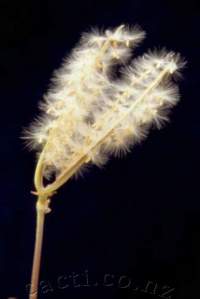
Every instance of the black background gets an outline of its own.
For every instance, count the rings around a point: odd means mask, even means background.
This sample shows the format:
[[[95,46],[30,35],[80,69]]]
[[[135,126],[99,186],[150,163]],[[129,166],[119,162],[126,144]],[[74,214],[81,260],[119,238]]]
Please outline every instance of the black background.
[[[135,54],[141,54],[149,48],[165,46],[182,54],[188,62],[183,74],[183,78],[179,83],[182,98],[179,104],[173,111],[170,124],[160,131],[153,130],[145,142],[136,146],[132,152],[122,159],[112,159],[102,171],[94,167],[83,178],[72,180],[60,189],[52,202],[52,213],[47,216],[41,274],[40,298],[135,298],[170,298],[169,295],[161,296],[164,292],[164,287],[172,289],[171,298],[200,298],[200,207],[199,198],[200,134],[199,103],[200,67],[199,22],[200,12],[197,6],[197,1],[151,1],[139,0],[101,1],[87,0],[83,1],[45,0],[13,1],[1,0],[0,17],[0,48],[1,90],[0,94],[1,116],[1,150],[0,229],[0,299],[15,295],[19,298],[27,298],[26,286],[30,279],[33,249],[35,216],[34,196],[29,193],[33,188],[32,180],[35,166],[35,153],[28,152],[20,138],[22,128],[28,125],[38,112],[37,104],[48,87],[49,80],[54,69],[60,65],[63,56],[71,50],[79,39],[80,33],[94,26],[105,28],[123,23],[140,25],[147,33],[147,37]],[[78,286],[72,283],[70,287],[62,289],[58,283],[58,277],[69,274],[80,275],[85,271],[89,272],[90,286]],[[112,274],[113,286],[103,285],[102,281],[106,274]],[[132,287],[127,287],[127,278],[120,278],[124,275],[132,278]],[[157,285],[156,294],[150,294]],[[99,281],[99,286],[94,286],[95,281]],[[49,287],[43,287],[48,281]],[[148,288],[148,282],[153,281]],[[137,285],[139,290],[133,290]]]

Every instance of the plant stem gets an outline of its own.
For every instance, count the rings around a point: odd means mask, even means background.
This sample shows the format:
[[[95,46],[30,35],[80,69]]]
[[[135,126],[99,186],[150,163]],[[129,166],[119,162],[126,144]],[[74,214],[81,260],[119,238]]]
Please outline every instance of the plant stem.
[[[41,259],[42,248],[43,238],[44,224],[45,218],[45,214],[49,212],[51,210],[48,208],[49,202],[46,195],[45,197],[39,197],[36,206],[37,219],[36,222],[36,232],[35,243],[34,254],[32,272],[31,282],[31,286],[29,295],[29,299],[37,299],[38,295],[39,276]]]

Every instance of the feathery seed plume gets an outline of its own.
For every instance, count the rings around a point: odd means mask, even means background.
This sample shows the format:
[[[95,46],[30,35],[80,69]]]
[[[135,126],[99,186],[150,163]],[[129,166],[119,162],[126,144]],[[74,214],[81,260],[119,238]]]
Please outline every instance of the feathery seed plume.
[[[130,57],[132,49],[144,38],[145,33],[137,28],[130,28],[122,25],[117,28],[103,32],[95,31],[83,35],[79,44],[68,58],[64,60],[62,67],[54,73],[53,85],[44,97],[44,101],[40,105],[43,115],[32,127],[26,136],[31,145],[41,151],[40,159],[42,159],[43,177],[53,173],[57,178],[63,175],[68,179],[82,166],[86,163],[91,162],[99,166],[105,163],[111,153],[118,154],[128,151],[133,144],[145,137],[150,126],[154,123],[158,128],[167,118],[168,108],[176,104],[179,98],[177,86],[169,82],[170,77],[180,69],[183,65],[179,55],[172,52],[163,51],[157,52],[149,52],[141,57],[134,59],[127,67],[123,65]],[[118,79],[111,79],[110,74],[114,63],[123,64],[121,71],[122,76]]]
[[[153,125],[159,128],[167,120],[170,108],[176,104],[179,99],[178,88],[171,79],[185,64],[181,59],[179,54],[167,50],[149,52],[129,62],[131,58],[132,51],[144,37],[145,33],[137,27],[129,27],[122,25],[116,28],[102,31],[96,29],[91,32],[83,34],[79,44],[64,61],[60,69],[54,72],[53,82],[51,87],[44,96],[44,100],[40,103],[41,115],[32,125],[30,129],[26,130],[24,137],[31,148],[38,149],[38,158],[34,180],[36,191],[34,193],[38,195],[37,208],[37,224],[36,237],[30,295],[29,299],[37,299],[37,294],[42,242],[44,219],[45,214],[49,212],[49,199],[57,189],[89,163],[101,166],[105,164],[111,154],[120,155],[129,151],[134,144],[146,137],[149,129]],[[116,64],[121,65],[120,76],[115,80],[112,75]],[[48,184],[43,184],[46,176]],[[53,180],[48,180],[52,174]]]

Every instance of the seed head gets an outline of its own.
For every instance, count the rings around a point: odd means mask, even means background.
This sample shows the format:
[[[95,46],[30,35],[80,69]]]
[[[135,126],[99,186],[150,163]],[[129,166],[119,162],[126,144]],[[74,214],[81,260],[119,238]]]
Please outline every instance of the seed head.
[[[165,50],[149,52],[131,61],[132,49],[144,38],[145,34],[142,30],[135,27],[131,28],[122,25],[118,27],[101,32],[97,30],[83,34],[79,44],[64,61],[60,69],[54,72],[53,83],[51,87],[44,96],[40,106],[42,113],[40,117],[31,127],[25,137],[31,146],[37,148],[43,168],[43,175],[48,177],[52,172],[57,179],[68,172],[68,178],[77,172],[81,167],[90,162],[99,166],[105,164],[111,154],[120,155],[130,150],[133,144],[145,138],[152,124],[159,128],[168,118],[169,109],[179,101],[178,87],[169,79],[182,68],[184,64],[179,55]],[[121,65],[119,78],[113,79],[111,75],[114,64]]]

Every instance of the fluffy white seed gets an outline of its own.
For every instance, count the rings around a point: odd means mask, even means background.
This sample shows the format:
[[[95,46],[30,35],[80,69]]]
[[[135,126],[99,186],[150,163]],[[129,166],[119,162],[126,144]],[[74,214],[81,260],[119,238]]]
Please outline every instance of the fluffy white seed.
[[[68,170],[84,157],[86,163],[91,162],[99,166],[105,165],[110,154],[120,155],[130,150],[133,144],[145,138],[149,129],[153,124],[159,128],[167,119],[169,108],[176,104],[179,98],[177,86],[170,82],[170,77],[180,69],[183,65],[179,55],[165,50],[161,51],[148,52],[141,57],[134,59],[129,66],[123,67],[120,79],[114,80],[110,75],[114,63],[124,63],[130,57],[131,51],[144,37],[144,32],[135,28],[129,28],[123,25],[117,28],[100,32],[96,30],[82,35],[80,43],[68,58],[64,60],[62,67],[54,73],[53,83],[40,105],[43,114],[27,133],[25,137],[31,144],[43,152],[44,173],[48,178],[53,172],[57,176]]]

